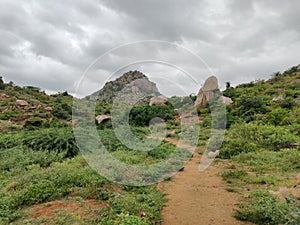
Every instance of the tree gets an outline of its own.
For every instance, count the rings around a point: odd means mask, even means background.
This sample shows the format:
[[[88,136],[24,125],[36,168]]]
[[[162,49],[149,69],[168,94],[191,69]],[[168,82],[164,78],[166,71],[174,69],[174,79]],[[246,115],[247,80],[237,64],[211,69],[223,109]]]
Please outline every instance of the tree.
[[[226,82],[226,89],[229,89],[231,87],[231,83],[230,82]]]
[[[3,90],[5,89],[5,85],[3,80],[1,75],[0,77],[0,89]]]
[[[262,98],[261,97],[251,96],[242,96],[237,103],[237,107],[238,115],[239,116],[244,119],[248,122],[254,119],[253,115],[261,113],[266,113],[266,109],[265,104]]]

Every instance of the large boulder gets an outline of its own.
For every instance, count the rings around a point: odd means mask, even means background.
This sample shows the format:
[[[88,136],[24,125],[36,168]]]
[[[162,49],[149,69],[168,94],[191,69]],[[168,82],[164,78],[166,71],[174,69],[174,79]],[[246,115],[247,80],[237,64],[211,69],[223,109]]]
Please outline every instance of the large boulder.
[[[97,123],[100,124],[101,124],[111,119],[113,117],[110,115],[98,115],[96,118]]]
[[[201,108],[199,107],[204,107],[207,102],[211,100],[214,96],[214,93],[219,90],[217,77],[214,76],[210,76],[205,82],[203,87],[199,90],[195,103],[194,102],[195,107]]]
[[[150,104],[150,106],[154,105],[161,106],[166,105],[166,104],[168,100],[166,97],[162,96],[155,96],[156,97],[152,97],[150,100],[149,106]]]

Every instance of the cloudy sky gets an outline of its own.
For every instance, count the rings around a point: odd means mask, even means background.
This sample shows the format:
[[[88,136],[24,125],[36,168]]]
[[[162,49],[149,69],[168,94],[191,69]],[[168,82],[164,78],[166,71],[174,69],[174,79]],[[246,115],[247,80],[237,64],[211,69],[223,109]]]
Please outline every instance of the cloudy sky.
[[[281,1],[277,0],[195,0],[183,1],[166,0],[162,1],[154,0],[63,0],[41,1],[1,0],[0,15],[0,74],[6,82],[11,81],[19,85],[31,85],[40,87],[48,92],[67,91],[71,93],[88,94],[101,86],[112,74],[129,69],[141,69],[162,88],[170,81],[173,85],[166,85],[175,92],[180,85],[192,93],[197,91],[198,86],[207,77],[214,74],[219,78],[220,86],[224,87],[226,81],[230,81],[233,85],[258,79],[267,79],[273,72],[282,71],[300,63],[300,0]],[[146,40],[158,40],[157,44],[140,44]],[[198,57],[198,62],[191,54]],[[187,51],[191,51],[189,57]]]

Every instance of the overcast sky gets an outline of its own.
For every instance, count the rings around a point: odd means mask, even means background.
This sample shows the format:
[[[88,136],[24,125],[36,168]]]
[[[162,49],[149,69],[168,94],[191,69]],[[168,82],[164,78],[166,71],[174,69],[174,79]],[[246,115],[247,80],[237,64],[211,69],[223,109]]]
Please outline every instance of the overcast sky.
[[[176,85],[183,86],[192,93],[197,91],[197,81],[200,85],[206,77],[214,74],[219,78],[220,86],[224,87],[226,81],[230,81],[233,85],[258,79],[267,79],[273,72],[282,71],[300,63],[300,0],[281,1],[277,0],[193,0],[185,1],[165,0],[161,1],[155,0],[56,0],[50,1],[18,0],[1,0],[0,15],[0,74],[6,82],[11,81],[19,85],[29,85],[38,86],[49,92],[66,91],[76,94],[79,82],[87,86],[78,92],[82,95],[90,93],[102,85],[109,76],[117,70],[123,72],[127,69],[140,69],[154,81],[159,82],[158,87],[163,88],[167,81],[172,81],[175,85],[166,85],[176,94]],[[133,45],[131,49],[122,50],[122,54],[114,51],[99,64],[89,69],[89,78],[82,82],[83,73],[94,60],[108,51],[121,45],[145,40],[159,40],[170,44],[150,46]],[[182,50],[175,52],[172,44],[185,48],[198,56],[205,62],[200,66],[198,62],[192,60],[181,54]],[[191,67],[189,72],[193,79],[186,79],[186,74],[179,69]],[[162,63],[135,63],[139,60],[162,61]],[[134,60],[132,66],[126,66],[131,63],[130,59]],[[174,94],[170,91],[166,94]]]

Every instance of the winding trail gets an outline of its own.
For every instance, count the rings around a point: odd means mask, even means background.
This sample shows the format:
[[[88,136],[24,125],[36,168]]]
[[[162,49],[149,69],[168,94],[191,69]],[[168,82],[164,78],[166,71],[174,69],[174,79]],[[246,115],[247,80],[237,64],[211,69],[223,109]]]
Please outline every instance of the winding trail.
[[[235,205],[238,202],[239,196],[238,194],[229,192],[225,190],[226,184],[220,176],[221,169],[219,168],[220,164],[214,164],[202,173],[198,169],[199,163],[201,158],[199,154],[195,152],[193,158],[187,163],[183,171],[179,172],[169,181],[162,182],[158,185],[158,189],[167,195],[168,201],[166,206],[162,210],[162,216],[164,221],[161,225],[235,225],[246,224],[237,220],[232,216]],[[167,138],[165,140],[173,144],[177,145],[177,140]],[[183,145],[177,147],[184,147],[189,150],[189,145]]]

